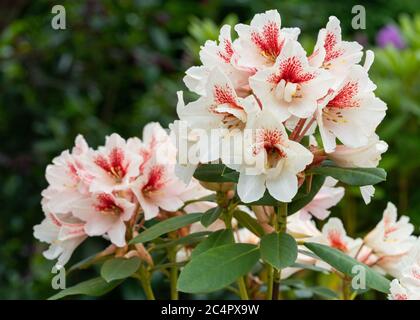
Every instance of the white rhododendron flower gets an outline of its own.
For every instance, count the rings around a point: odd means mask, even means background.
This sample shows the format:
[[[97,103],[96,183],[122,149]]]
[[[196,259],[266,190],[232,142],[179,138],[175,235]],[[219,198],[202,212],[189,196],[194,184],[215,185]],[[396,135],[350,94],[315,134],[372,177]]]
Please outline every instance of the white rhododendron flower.
[[[391,300],[420,300],[420,240],[417,240],[415,244],[410,251],[407,256],[403,258],[399,266],[399,273],[396,280],[395,278],[391,283],[390,293],[388,297]]]
[[[337,204],[343,198],[345,190],[344,187],[335,187],[337,180],[327,177],[326,181],[319,191],[311,201],[311,202],[304,207],[300,211],[301,216],[305,218],[310,218],[312,215],[318,219],[323,220],[327,218],[330,214],[329,209]]]
[[[309,58],[311,65],[329,70],[332,73],[337,76],[338,82],[348,71],[349,67],[358,63],[359,63],[363,55],[362,46],[356,42],[348,42],[342,40],[340,22],[336,17],[331,16],[325,28],[319,31],[317,42],[315,46],[314,51]]]
[[[344,145],[338,145],[333,152],[328,154],[328,157],[334,161],[338,165],[342,167],[355,167],[368,168],[377,167],[381,159],[381,155],[387,151],[388,147],[386,142],[379,140],[378,135],[374,134],[368,139],[367,145],[361,147],[355,148],[348,147]],[[370,203],[375,191],[374,187],[370,185],[360,187],[361,194],[366,204]]]
[[[270,113],[266,111],[262,111],[249,119],[247,125],[252,143],[248,149],[249,155],[248,163],[241,167],[238,183],[238,193],[241,199],[246,202],[256,201],[262,197],[266,189],[276,199],[283,202],[290,202],[297,192],[298,188],[298,180],[296,174],[304,170],[307,165],[311,163],[313,156],[311,152],[300,144],[294,141],[289,140],[285,129],[279,120]]]
[[[235,51],[231,38],[231,28],[229,25],[225,25],[220,29],[219,42],[208,40],[201,49],[199,55],[203,65],[198,67],[194,66],[188,69],[184,78],[184,82],[189,89],[197,94],[204,95],[206,91],[205,88],[211,70],[216,67],[220,69],[231,79],[233,86],[237,92],[246,91],[250,91],[247,87],[248,82],[248,78],[251,73],[250,71],[236,67],[233,58]]]
[[[344,145],[338,145],[333,152],[328,154],[328,157],[334,161],[338,165],[342,167],[346,167],[350,168],[355,167],[368,168],[377,167],[381,159],[381,155],[387,151],[388,147],[387,143],[380,140],[377,134],[373,134],[372,136],[368,138],[368,143],[362,147],[354,148],[349,147]]]
[[[250,86],[261,102],[264,107],[277,114],[280,121],[285,121],[292,115],[301,118],[308,118],[314,113],[317,107],[317,101],[327,94],[331,80],[327,72],[321,69],[310,67],[304,50],[299,43],[290,41],[285,44],[281,52],[273,66],[259,71],[250,78]]]
[[[186,105],[180,100],[178,102],[177,111],[180,119],[187,122],[192,129],[201,129],[207,135],[199,138],[197,142],[200,146],[200,161],[207,162],[216,160],[221,157],[221,148],[224,142],[218,143],[219,140],[210,139],[212,134],[216,134],[216,139],[219,137],[222,139],[229,133],[240,134],[246,123],[249,114],[257,110],[257,102],[253,96],[249,96],[245,98],[238,97],[230,80],[223,73],[220,69],[214,68],[211,72],[206,87],[206,95],[201,97],[197,100]],[[182,95],[178,95],[178,98],[182,100]]]
[[[388,299],[391,300],[420,300],[420,293],[413,292],[409,292],[405,287],[401,285],[397,278],[391,281],[390,288],[390,294],[388,295]]]
[[[395,205],[389,202],[383,214],[383,218],[371,232],[364,239],[365,244],[374,250],[376,254],[387,256],[392,255],[399,255],[406,254],[413,247],[416,240],[416,237],[412,235],[415,227],[409,222],[409,218],[406,216],[402,216],[398,221],[397,212]]]
[[[329,153],[334,151],[336,147],[336,137],[345,145],[354,148],[361,147],[367,145],[376,128],[385,116],[386,104],[381,100],[375,96],[373,92],[376,87],[369,78],[365,69],[359,65],[355,65],[350,68],[348,73],[337,89],[332,91],[324,98],[322,103],[323,107],[318,108],[317,115],[317,120],[325,151]]]
[[[267,66],[273,65],[280,54],[286,42],[289,40],[295,41],[300,33],[299,28],[281,28],[281,20],[280,15],[277,10],[271,10],[261,14],[256,14],[249,25],[239,24],[235,26],[235,30],[240,37],[235,41],[235,58],[237,65],[243,68],[248,68],[255,71]]]
[[[48,259],[52,260],[57,259],[57,265],[64,266],[70,258],[73,252],[87,237],[84,228],[84,222],[76,218],[70,214],[53,214],[44,207],[45,217],[41,224],[34,226],[34,237],[43,242],[50,244],[49,249],[42,254]]]

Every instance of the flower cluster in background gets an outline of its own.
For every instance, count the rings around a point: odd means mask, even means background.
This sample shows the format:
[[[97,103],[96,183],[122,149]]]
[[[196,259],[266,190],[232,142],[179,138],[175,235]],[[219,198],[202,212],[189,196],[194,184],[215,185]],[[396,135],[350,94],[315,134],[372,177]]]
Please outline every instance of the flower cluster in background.
[[[34,227],[34,234],[37,239],[50,244],[50,248],[43,254],[49,259],[58,259],[58,264],[63,265],[68,261],[74,249],[88,237],[95,236],[103,236],[117,247],[124,247],[144,221],[156,217],[163,212],[175,212],[188,200],[198,199],[210,193],[194,179],[188,186],[175,176],[174,169],[176,151],[167,132],[158,123],[150,123],[144,128],[143,139],[131,138],[126,141],[117,134],[107,137],[104,145],[95,150],[91,149],[82,136],[77,136],[74,148],[70,151],[66,150],[46,168],[46,178],[49,184],[48,188],[43,191],[42,207],[46,217],[41,224]],[[192,204],[184,209],[188,211],[193,208]]]

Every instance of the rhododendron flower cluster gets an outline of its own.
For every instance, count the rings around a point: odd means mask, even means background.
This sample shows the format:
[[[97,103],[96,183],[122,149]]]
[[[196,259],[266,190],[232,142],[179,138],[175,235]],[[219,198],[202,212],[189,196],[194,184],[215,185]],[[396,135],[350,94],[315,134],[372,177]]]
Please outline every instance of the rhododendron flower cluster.
[[[278,11],[272,10],[254,16],[249,25],[222,26],[218,41],[207,41],[200,50],[201,65],[188,68],[183,82],[198,98],[186,104],[180,90],[176,109],[179,119],[170,125],[169,135],[158,123],[147,124],[141,138],[124,139],[115,133],[107,137],[104,146],[92,149],[81,135],[77,137],[73,149],[65,151],[46,168],[47,187],[42,194],[42,207],[46,218],[34,228],[34,237],[50,245],[44,256],[62,266],[67,263],[73,251],[89,237],[101,236],[110,242],[109,246],[81,265],[102,264],[99,278],[59,293],[55,298],[80,293],[80,287],[98,285],[101,291],[109,291],[129,277],[138,280],[147,299],[155,299],[151,281],[152,274],[160,272],[168,280],[171,299],[179,299],[179,292],[196,294],[228,289],[243,299],[279,299],[285,293],[280,291],[280,283],[302,271],[321,271],[342,282],[342,293],[330,292],[326,298],[353,299],[362,292],[351,283],[355,268],[364,274],[363,289],[373,289],[394,300],[420,299],[420,245],[414,227],[407,216],[398,217],[397,208],[389,202],[378,225],[366,234],[355,237],[332,209],[343,199],[346,185],[359,187],[364,201],[368,205],[375,191],[373,185],[386,180],[386,171],[377,167],[388,146],[375,132],[385,115],[387,105],[374,94],[376,87],[369,77],[369,69],[373,62],[373,51],[364,52],[360,44],[343,40],[339,20],[333,16],[319,32],[315,47],[308,54],[299,42],[300,28],[284,28]],[[291,280],[284,291],[307,291],[318,296],[332,288],[309,287],[304,283],[295,286]],[[81,293],[90,294],[88,288]]]
[[[377,86],[369,79],[368,70],[373,61],[373,52],[367,51],[364,66],[359,64],[363,55],[363,47],[356,42],[342,41],[340,23],[336,17],[331,17],[325,28],[319,31],[317,44],[309,56],[298,41],[299,28],[282,28],[280,14],[275,9],[255,16],[249,25],[239,24],[234,27],[238,37],[232,40],[230,27],[226,25],[222,27],[218,41],[207,41],[200,51],[201,66],[189,68],[183,81],[190,90],[200,95],[198,99],[185,105],[181,93],[179,94],[178,113],[180,121],[185,122],[188,132],[178,139],[189,139],[188,148],[198,150],[196,165],[220,159],[226,166],[239,172],[238,195],[245,202],[252,202],[261,198],[267,188],[271,196],[282,202],[291,202],[297,192],[299,184],[297,175],[319,160],[321,156],[334,160],[338,166],[376,167],[382,153],[386,151],[386,143],[379,140],[375,133],[376,128],[385,116],[386,104],[373,94]],[[323,148],[310,149],[302,143],[302,137],[313,132],[315,127],[319,128]],[[202,134],[197,134],[198,130],[213,131],[214,135],[210,144]],[[365,187],[363,194],[367,202],[373,194],[372,187]],[[239,145],[230,141],[239,135],[243,145],[241,150],[232,150]],[[183,164],[193,171],[192,160]],[[185,154],[189,150],[179,150]]]
[[[47,259],[58,259],[58,264],[63,265],[68,261],[74,249],[90,236],[102,236],[118,247],[124,247],[127,243],[126,234],[134,231],[141,219],[148,220],[158,216],[160,212],[176,212],[186,201],[199,198],[211,193],[201,187],[195,179],[187,186],[174,173],[176,150],[167,132],[157,123],[150,123],[143,130],[143,140],[131,138],[126,141],[116,133],[107,137],[104,145],[95,150],[91,149],[82,136],[77,136],[74,148],[70,151],[66,150],[47,167],[46,176],[49,186],[43,191],[42,207],[46,217],[41,224],[34,227],[34,237],[50,244],[50,248],[44,254]]]

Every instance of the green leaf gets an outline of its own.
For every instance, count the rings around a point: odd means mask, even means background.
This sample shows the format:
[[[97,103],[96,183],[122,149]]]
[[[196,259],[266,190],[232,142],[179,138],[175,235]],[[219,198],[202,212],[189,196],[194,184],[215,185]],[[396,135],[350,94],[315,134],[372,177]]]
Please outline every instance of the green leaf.
[[[120,284],[123,280],[118,280],[110,282],[106,282],[103,278],[99,277],[85,281],[63,290],[49,298],[49,300],[56,300],[72,295],[78,295],[97,296],[101,296],[112,290]]]
[[[328,162],[320,167],[315,168],[310,170],[310,172],[327,176],[330,176],[340,181],[349,185],[358,186],[373,185],[382,182],[386,180],[386,171],[381,168],[346,168],[338,167],[331,163],[332,162]]]
[[[234,237],[232,231],[229,229],[223,229],[225,230],[220,230],[215,232],[208,237],[207,239],[202,242],[192,251],[191,258],[193,258],[206,251],[212,248],[217,247],[223,245],[234,243]]]
[[[237,279],[249,272],[259,259],[259,251],[257,246],[249,244],[236,243],[221,246],[213,248],[193,258],[184,268],[180,274],[178,281],[178,290],[183,292],[192,293],[199,293],[212,292],[223,288],[229,285]]]
[[[198,180],[208,182],[237,182],[239,177],[239,173],[233,170],[228,168],[222,164],[202,164],[195,170],[194,177]]]
[[[326,262],[330,265],[337,270],[350,277],[352,277],[358,274],[352,272],[354,266],[360,266],[365,271],[366,281],[366,286],[381,292],[385,293],[389,293],[390,281],[386,278],[364,264],[338,250],[322,244],[308,242],[304,244],[307,248],[313,252],[321,259]]]
[[[102,266],[100,271],[102,278],[109,282],[116,280],[123,279],[129,277],[138,270],[141,263],[140,259],[137,257],[133,257],[129,259],[123,258],[115,258],[107,260]]]
[[[261,258],[266,262],[270,264],[277,269],[282,269],[292,265],[296,261],[297,255],[297,245],[295,239],[291,236],[285,233],[278,233],[274,232],[266,235],[261,238],[260,246]]]
[[[162,242],[164,243],[157,244],[152,248],[156,250],[171,247],[178,245],[190,245],[201,241],[207,237],[209,235],[213,233],[214,232],[208,231],[203,231],[201,232],[197,232],[189,234],[186,236],[178,239]]]
[[[315,294],[321,297],[329,299],[339,299],[337,293],[330,289],[325,287],[315,286],[317,287],[312,287],[306,288],[311,291]]]
[[[264,235],[264,231],[263,229],[256,219],[255,219],[245,212],[239,210],[235,210],[233,214],[234,218],[236,218],[241,225],[249,230],[256,235],[260,237]]]
[[[306,206],[315,196],[318,193],[325,181],[326,177],[322,175],[315,175],[312,177],[311,188],[309,192],[306,191],[306,185],[302,186],[292,202],[288,205],[288,210],[289,214],[292,214],[296,212]]]
[[[139,235],[130,241],[130,244],[143,243],[154,239],[162,235],[198,221],[201,219],[202,213],[193,213],[175,217],[157,223],[148,229],[139,234]]]
[[[200,222],[201,220],[201,224],[205,227],[208,227],[218,219],[222,212],[222,208],[217,206],[206,211],[202,216]]]

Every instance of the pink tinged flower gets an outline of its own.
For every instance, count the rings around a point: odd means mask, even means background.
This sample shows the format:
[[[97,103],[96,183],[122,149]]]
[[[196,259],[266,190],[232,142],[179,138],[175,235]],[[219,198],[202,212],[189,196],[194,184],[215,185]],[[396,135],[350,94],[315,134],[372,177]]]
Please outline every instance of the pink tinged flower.
[[[104,147],[100,147],[93,155],[91,161],[91,169],[94,177],[90,187],[90,191],[95,193],[100,192],[110,193],[116,190],[122,190],[127,188],[128,184],[139,175],[139,169],[141,162],[141,157],[130,150],[125,140],[115,133],[106,138],[106,143]]]
[[[51,260],[57,259],[57,265],[63,266],[67,263],[75,249],[87,238],[87,236],[84,230],[84,223],[71,215],[72,214],[52,214],[44,205],[43,207],[45,214],[45,219],[38,225],[34,226],[34,237],[43,242],[50,244],[49,249],[42,254],[48,259]]]
[[[388,295],[388,299],[391,300],[410,300],[406,289],[399,283],[398,279],[393,279],[390,285],[390,294]]]
[[[280,55],[285,44],[289,40],[296,40],[300,32],[298,28],[286,28],[281,29],[281,20],[280,15],[277,10],[271,10],[261,14],[256,14],[249,25],[239,24],[234,27],[239,36],[238,40],[233,44],[236,49],[234,57],[238,66],[251,69],[258,70],[265,67],[273,65],[279,55]]]
[[[44,205],[51,211],[57,213],[66,213],[72,210],[72,204],[84,195],[88,193],[88,189],[92,178],[86,165],[86,160],[89,156],[91,151],[83,137],[80,134],[75,141],[75,146],[71,153],[67,150],[62,152],[61,155],[53,159],[53,163],[47,166],[45,175],[49,184],[48,188],[43,191],[42,196],[46,199]]]
[[[322,234],[317,228],[313,220],[304,218],[302,216],[299,212],[297,212],[287,217],[287,232],[297,239],[306,240],[316,237],[320,237]]]
[[[231,38],[231,28],[229,25],[225,25],[221,28],[218,42],[208,40],[200,51],[200,59],[203,65],[191,67],[186,71],[186,75],[183,80],[189,90],[201,95],[205,95],[205,87],[211,70],[216,67],[220,68],[229,78],[237,92],[245,92],[250,90],[247,88],[248,78],[251,73],[249,70],[244,70],[236,67],[232,60],[232,58],[235,52]]]
[[[144,214],[146,221],[157,216],[159,212],[159,208],[169,211],[176,211],[183,205],[183,201],[180,198],[180,194],[185,186],[175,175],[173,171],[173,166],[166,166],[163,164],[156,162],[156,159],[152,159],[147,165],[143,174],[132,183],[131,189],[139,202]]]
[[[408,253],[414,245],[417,238],[411,234],[414,232],[414,226],[409,222],[409,218],[406,216],[402,216],[398,221],[396,206],[389,202],[383,214],[383,218],[371,232],[366,236],[364,241],[369,247],[373,249],[376,254],[383,256],[399,255]]]
[[[249,149],[245,151],[245,160],[240,169],[240,175],[238,183],[238,194],[242,201],[247,202],[255,201],[263,197],[266,188],[272,196],[278,200],[284,202],[290,202],[296,194],[298,187],[297,174],[305,169],[306,166],[312,162],[313,156],[310,151],[300,144],[288,139],[286,131],[280,121],[273,115],[269,112],[263,110],[248,120],[246,128],[246,134],[249,135],[250,145]]]
[[[393,280],[391,284],[390,293],[389,299],[394,300],[420,300],[420,241],[418,238],[414,245],[409,252],[401,261],[398,267],[397,279]]]
[[[347,235],[345,230],[343,224],[340,219],[336,218],[330,218],[327,223],[323,226],[322,231],[322,237],[317,240],[331,247],[353,256],[356,254],[362,243],[362,239],[353,239]]]
[[[250,85],[253,91],[261,101],[263,108],[267,108],[278,115],[281,121],[286,121],[291,115],[301,118],[307,118],[314,113],[318,105],[317,101],[326,95],[330,86],[330,78],[327,72],[321,69],[317,69],[309,66],[304,50],[298,42],[294,41],[289,41],[285,45],[281,53],[273,66],[260,71],[250,78]]]
[[[123,247],[126,243],[125,237],[126,229],[125,222],[132,218],[136,210],[136,205],[126,199],[118,197],[112,194],[106,193],[98,193],[78,202],[73,211],[74,215],[80,219],[86,222],[85,227],[85,232],[90,236],[107,236],[113,244],[119,247]]]
[[[324,147],[327,153],[331,153],[335,151],[337,137],[346,147],[357,148],[366,146],[373,135],[376,128],[385,116],[386,109],[386,104],[381,100],[375,96],[373,92],[376,87],[368,77],[366,70],[359,65],[351,66],[347,76],[339,87],[335,91],[331,91],[325,99],[323,99],[322,107],[318,108],[316,117]]]
[[[342,187],[335,187],[337,180],[328,177],[324,184],[316,195],[310,203],[300,210],[300,214],[307,219],[311,217],[311,215],[318,219],[323,220],[329,216],[331,212],[327,210],[336,205],[340,202],[344,195],[345,189]]]
[[[347,73],[349,67],[360,62],[363,54],[361,45],[356,42],[352,42],[342,41],[340,22],[336,17],[331,16],[327,24],[326,28],[319,31],[317,42],[313,53],[309,58],[310,63],[315,67],[321,67],[331,72],[340,79]]]
[[[153,157],[157,157],[159,162],[173,164],[176,162],[176,148],[166,130],[157,122],[151,122],[146,125],[143,130],[142,140],[135,138],[131,138],[127,140],[127,148],[131,151],[139,155],[141,159],[141,163],[139,169],[141,175],[143,173],[147,164]]]

